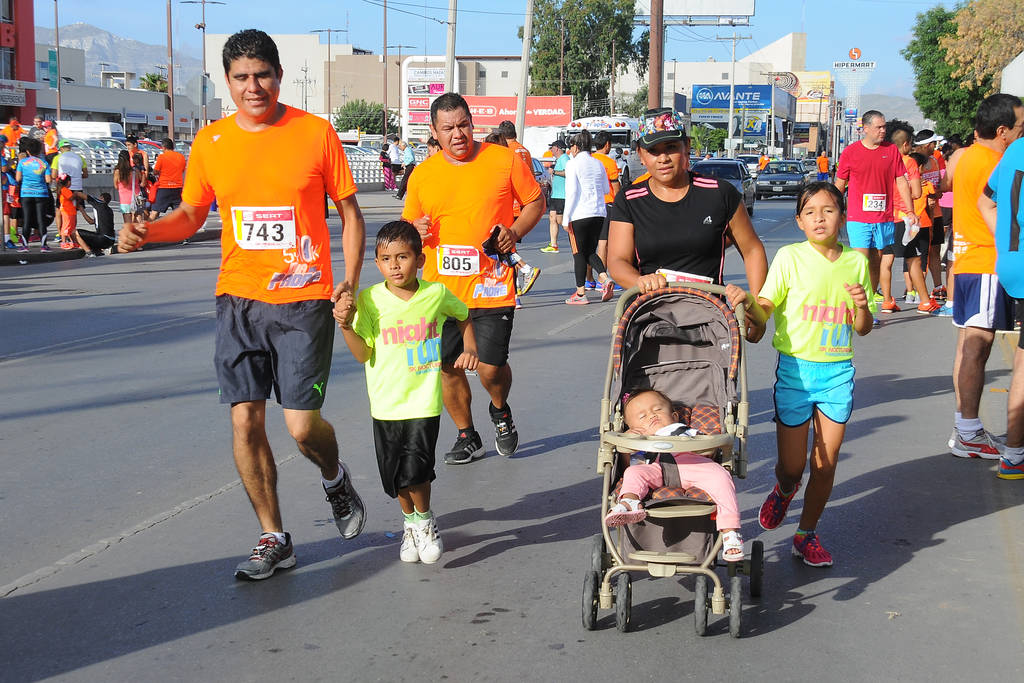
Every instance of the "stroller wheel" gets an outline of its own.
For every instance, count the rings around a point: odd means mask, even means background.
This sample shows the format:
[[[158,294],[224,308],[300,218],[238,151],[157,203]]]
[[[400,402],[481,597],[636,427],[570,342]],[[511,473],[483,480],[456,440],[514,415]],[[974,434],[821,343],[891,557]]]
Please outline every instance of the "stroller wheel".
[[[731,635],[735,638],[740,637],[742,598],[742,580],[739,574],[735,574],[731,577],[730,584],[729,609],[729,630]]]
[[[708,595],[708,578],[702,574],[697,574],[695,581],[695,596],[694,605],[695,629],[698,636],[705,636],[707,629]]]
[[[749,572],[749,590],[751,598],[758,598],[762,596],[764,564],[764,547],[763,542],[759,540],[754,540],[751,545],[751,552],[749,562],[750,571]]]
[[[600,573],[592,570],[587,572],[583,586],[582,613],[582,621],[583,627],[590,632],[596,628],[597,614],[599,602]]]
[[[592,570],[600,573],[606,568],[604,562],[605,547],[603,534],[596,534],[592,539]]]
[[[616,626],[619,631],[624,633],[628,631],[630,627],[631,607],[631,578],[627,572],[622,572],[616,578],[615,601],[615,608]]]

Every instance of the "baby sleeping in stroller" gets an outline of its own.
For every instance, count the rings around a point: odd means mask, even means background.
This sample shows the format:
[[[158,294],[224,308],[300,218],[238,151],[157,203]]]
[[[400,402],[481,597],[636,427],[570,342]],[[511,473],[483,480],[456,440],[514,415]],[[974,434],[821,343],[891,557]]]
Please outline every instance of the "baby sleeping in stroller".
[[[704,490],[717,506],[716,527],[722,535],[724,561],[736,562],[744,559],[743,540],[740,533],[740,517],[732,475],[724,467],[708,457],[694,453],[680,452],[671,454],[679,473],[679,478],[683,487],[696,487]],[[641,522],[648,515],[641,502],[649,492],[663,486],[662,464],[657,461],[658,454],[650,454],[645,462],[631,465],[625,469],[617,503],[609,511],[605,519],[608,528]],[[659,391],[646,389],[628,395],[623,401],[623,418],[631,433],[648,436],[665,436],[686,434],[688,427],[678,422],[670,400]]]

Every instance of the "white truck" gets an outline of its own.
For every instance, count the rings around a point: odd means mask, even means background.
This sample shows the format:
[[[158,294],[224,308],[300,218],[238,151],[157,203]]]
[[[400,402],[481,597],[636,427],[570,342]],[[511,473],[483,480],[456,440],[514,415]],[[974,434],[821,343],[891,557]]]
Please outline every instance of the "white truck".
[[[54,122],[61,137],[85,139],[98,138],[114,138],[124,141],[126,137],[121,123],[86,121],[78,121],[67,120]]]

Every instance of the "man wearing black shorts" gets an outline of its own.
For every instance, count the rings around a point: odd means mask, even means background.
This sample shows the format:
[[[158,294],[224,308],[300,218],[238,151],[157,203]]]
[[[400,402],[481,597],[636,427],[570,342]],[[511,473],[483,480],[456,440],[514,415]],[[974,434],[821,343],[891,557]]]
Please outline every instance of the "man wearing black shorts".
[[[351,481],[351,472],[340,462],[334,429],[320,414],[329,377],[335,329],[331,302],[346,291],[356,291],[363,258],[365,226],[355,195],[356,188],[339,139],[329,122],[278,102],[283,73],[276,44],[265,32],[249,29],[232,35],[224,45],[222,59],[228,88],[238,113],[202,128],[194,141],[181,205],[162,220],[125,227],[119,234],[119,249],[132,252],[147,241],[181,241],[201,228],[216,198],[224,225],[221,269],[217,285],[217,328],[215,360],[222,403],[230,404],[235,463],[263,532],[249,557],[234,569],[238,579],[258,580],[295,565],[292,539],[284,529],[276,488],[277,470],[265,428],[266,402],[272,393],[282,406],[286,427],[302,453],[319,468],[323,487],[339,531],[346,540],[359,534],[364,524],[364,509]],[[333,287],[329,236],[323,201],[326,192],[333,200],[343,220],[344,281]],[[278,167],[280,158],[289,159],[289,173],[283,175]]]
[[[532,173],[520,156],[506,146],[477,142],[472,137],[473,126],[468,103],[456,93],[445,93],[431,105],[431,133],[439,142],[443,151],[422,162],[411,177],[402,217],[415,225],[423,238],[425,259],[423,279],[443,282],[469,309],[476,338],[479,361],[477,372],[490,400],[489,413],[495,429],[496,450],[503,456],[513,455],[518,445],[518,435],[507,400],[513,379],[508,359],[515,304],[515,271],[501,257],[512,252],[517,242],[534,227],[544,213],[544,198]],[[445,457],[446,464],[466,464],[483,455],[482,439],[473,426],[470,386],[464,371],[453,366],[462,350],[462,338],[454,324],[445,324],[442,335],[442,389],[444,404],[459,431],[455,444]],[[513,216],[513,200],[521,205],[519,218]]]

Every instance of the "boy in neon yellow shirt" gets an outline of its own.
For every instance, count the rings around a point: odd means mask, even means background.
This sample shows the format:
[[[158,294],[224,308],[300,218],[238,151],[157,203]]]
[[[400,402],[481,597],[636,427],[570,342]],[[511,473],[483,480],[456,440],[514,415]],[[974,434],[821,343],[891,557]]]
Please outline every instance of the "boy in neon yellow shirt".
[[[805,187],[798,196],[796,221],[807,237],[807,241],[782,247],[773,261],[757,301],[775,319],[774,347],[780,352],[774,391],[778,453],[776,471],[777,483],[760,509],[759,521],[764,530],[778,528],[799,486],[808,459],[807,448],[809,427],[813,418],[815,435],[810,456],[811,470],[799,527],[793,541],[793,554],[811,566],[830,566],[833,558],[816,537],[816,525],[831,493],[838,453],[852,409],[854,368],[853,363],[852,332],[865,336],[872,328],[873,318],[866,293],[871,290],[867,258],[837,241],[845,216],[843,195],[829,182],[815,182]]]
[[[456,359],[455,367],[472,370],[477,366],[476,344],[467,307],[442,284],[417,279],[417,272],[424,264],[421,239],[417,230],[407,221],[394,221],[383,226],[377,235],[375,263],[386,280],[359,292],[357,302],[350,292],[343,293],[335,305],[334,316],[354,357],[365,366],[376,453],[384,492],[399,500],[405,518],[400,560],[410,562],[436,563],[444,549],[430,505],[431,482],[434,478],[435,451],[442,405],[441,380],[441,329],[447,317],[455,317],[463,337],[464,352]]]

